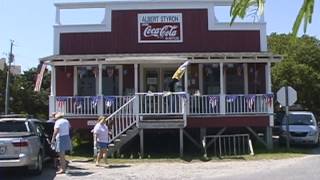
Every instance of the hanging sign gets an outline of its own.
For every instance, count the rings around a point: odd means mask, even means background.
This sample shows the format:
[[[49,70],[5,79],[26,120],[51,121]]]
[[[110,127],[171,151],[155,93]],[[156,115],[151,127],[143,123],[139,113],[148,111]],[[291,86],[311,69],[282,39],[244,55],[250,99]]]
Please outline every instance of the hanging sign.
[[[138,14],[138,42],[141,43],[172,43],[183,42],[182,29],[182,14],[180,13],[145,13],[143,14]]]

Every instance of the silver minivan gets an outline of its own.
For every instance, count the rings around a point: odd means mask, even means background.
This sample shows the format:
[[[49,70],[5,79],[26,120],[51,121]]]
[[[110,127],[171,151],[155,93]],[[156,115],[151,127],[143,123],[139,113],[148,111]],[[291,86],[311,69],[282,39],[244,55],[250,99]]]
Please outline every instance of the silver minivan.
[[[305,144],[318,145],[319,141],[319,130],[317,122],[313,113],[312,112],[300,111],[291,111],[293,112],[289,112],[289,130],[290,134],[289,138],[291,143],[298,144]],[[286,138],[286,117],[285,115],[282,121],[282,126],[281,128],[283,133],[281,135],[280,140],[284,141]]]

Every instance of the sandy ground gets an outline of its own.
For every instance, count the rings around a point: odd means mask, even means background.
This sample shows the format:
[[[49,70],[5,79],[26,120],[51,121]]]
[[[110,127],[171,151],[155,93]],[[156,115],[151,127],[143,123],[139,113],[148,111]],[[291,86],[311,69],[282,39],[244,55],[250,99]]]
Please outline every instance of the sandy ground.
[[[54,179],[60,180],[69,179],[84,179],[84,178],[92,180],[98,179],[131,180],[142,179],[140,180],[167,179],[199,179],[203,180],[210,179],[224,179],[230,177],[236,177],[240,175],[246,175],[259,173],[259,171],[270,171],[285,167],[291,166],[300,162],[298,161],[304,161],[312,156],[306,156],[306,157],[281,160],[271,160],[249,161],[239,161],[217,162],[196,162],[176,163],[178,162],[170,163],[146,163],[124,164],[112,164],[106,167],[96,167],[91,163],[72,163],[70,168],[68,174],[55,176]]]

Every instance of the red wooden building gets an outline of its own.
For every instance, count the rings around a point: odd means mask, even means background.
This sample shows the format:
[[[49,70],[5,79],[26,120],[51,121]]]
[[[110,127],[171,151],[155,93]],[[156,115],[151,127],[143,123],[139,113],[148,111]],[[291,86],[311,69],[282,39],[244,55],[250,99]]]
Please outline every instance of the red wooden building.
[[[157,130],[164,129],[170,129],[178,131],[180,142],[180,153],[183,153],[183,139],[184,135],[196,143],[201,144],[188,133],[188,129],[198,129],[200,134],[205,137],[207,129],[213,128],[220,129],[219,134],[223,133],[227,128],[246,128],[252,133],[256,134],[255,128],[264,133],[266,138],[263,142],[268,148],[272,148],[273,104],[273,93],[271,89],[271,63],[280,61],[282,57],[267,52],[266,27],[263,16],[256,22],[235,22],[232,26],[227,22],[221,22],[218,17],[217,8],[231,6],[232,0],[115,0],[103,2],[73,3],[56,3],[56,21],[54,27],[54,55],[40,59],[52,68],[51,90],[49,112],[60,111],[64,112],[75,129],[86,128],[91,128],[98,116],[103,115],[109,116],[114,122],[112,127],[114,148],[118,149],[136,135],[140,135],[140,150],[143,155],[144,137],[144,130],[149,129]],[[75,9],[103,9],[103,18],[99,24],[64,24],[60,22],[60,12]],[[168,90],[171,77],[179,65],[187,60],[191,62],[183,79],[176,84],[174,94],[165,97],[163,92]]]

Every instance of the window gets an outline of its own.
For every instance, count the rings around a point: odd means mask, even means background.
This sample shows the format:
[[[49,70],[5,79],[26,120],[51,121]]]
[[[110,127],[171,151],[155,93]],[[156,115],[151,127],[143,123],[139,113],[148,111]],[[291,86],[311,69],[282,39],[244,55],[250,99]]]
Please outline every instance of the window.
[[[102,94],[107,96],[110,95],[118,95],[119,93],[119,73],[118,68],[117,70],[115,66],[111,66],[103,65],[102,68]]]
[[[220,92],[220,69],[219,64],[204,64],[203,73],[203,93],[206,94],[219,94]]]
[[[95,96],[96,94],[96,81],[98,74],[98,67],[94,66],[79,66],[81,67],[77,67],[77,75],[78,83],[77,81],[78,87],[78,91],[77,91],[79,96]]]
[[[0,132],[28,132],[26,125],[27,124],[23,121],[2,121],[4,122],[0,122]]]
[[[242,63],[234,64],[230,63],[225,65],[226,79],[226,93],[229,94],[244,94],[244,78],[243,65]]]
[[[265,68],[265,64],[256,64],[250,63],[252,64],[248,64],[248,88],[249,94],[262,94],[266,93],[266,86]]]

